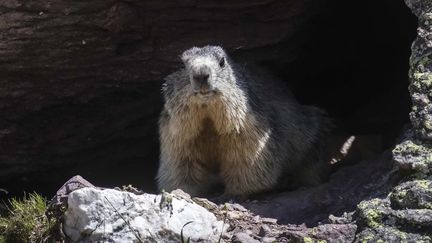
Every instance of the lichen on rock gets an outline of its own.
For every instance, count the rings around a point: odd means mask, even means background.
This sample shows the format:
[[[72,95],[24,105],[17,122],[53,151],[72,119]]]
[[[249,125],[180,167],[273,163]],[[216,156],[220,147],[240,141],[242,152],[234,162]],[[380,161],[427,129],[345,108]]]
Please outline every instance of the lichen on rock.
[[[427,140],[432,140],[432,92],[432,62],[431,58],[432,40],[432,1],[406,0],[406,4],[411,8],[413,12],[418,18],[418,35],[412,46],[412,52],[410,60],[410,70],[409,74],[410,80],[410,84],[409,88],[412,100],[412,110],[410,114],[411,122],[418,136]]]
[[[432,181],[428,180],[417,180],[413,181],[410,181],[402,184],[396,187],[390,195],[390,199],[391,201],[392,207],[399,209],[432,209]]]
[[[381,243],[388,242],[424,242],[422,243],[431,242],[432,238],[428,236],[422,236],[417,234],[409,233],[404,232],[392,227],[382,227],[378,228],[371,229],[369,228],[357,234],[356,238],[356,242],[383,242]]]
[[[396,187],[387,199],[373,199],[368,201],[364,201],[358,205],[356,213],[357,222],[360,230],[355,239],[360,242],[380,242],[378,241],[395,242],[413,241],[417,242],[421,241],[428,242],[432,239],[432,210],[428,209],[414,208],[416,209],[403,209],[393,208],[394,203],[389,201],[406,202],[408,201],[407,197],[410,193],[403,189],[400,188],[409,186],[408,185]],[[414,207],[415,203],[407,205]]]
[[[405,140],[397,145],[393,151],[393,157],[396,163],[402,170],[407,170],[422,173],[426,175],[432,171],[432,145],[415,137],[412,131],[408,131],[405,135]]]
[[[384,200],[378,199],[373,199],[368,201],[364,201],[359,204],[357,208],[357,214],[360,225],[364,225],[365,227],[374,228],[378,228],[382,226],[383,226],[383,218],[385,214],[388,214],[388,202]]]

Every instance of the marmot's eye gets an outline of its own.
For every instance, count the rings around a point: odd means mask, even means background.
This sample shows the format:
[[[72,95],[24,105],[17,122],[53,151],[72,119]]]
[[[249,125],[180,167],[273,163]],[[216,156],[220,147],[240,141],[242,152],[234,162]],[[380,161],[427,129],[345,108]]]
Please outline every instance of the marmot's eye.
[[[219,62],[219,66],[222,67],[226,66],[225,65],[225,59],[226,58],[222,57]]]

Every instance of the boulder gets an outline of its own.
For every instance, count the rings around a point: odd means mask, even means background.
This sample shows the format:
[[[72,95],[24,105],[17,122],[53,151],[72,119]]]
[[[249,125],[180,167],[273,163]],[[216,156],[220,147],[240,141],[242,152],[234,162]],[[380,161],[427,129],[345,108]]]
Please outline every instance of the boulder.
[[[172,194],[164,193],[160,195],[149,194],[137,195],[128,192],[109,189],[100,189],[87,187],[73,191],[68,198],[68,207],[64,215],[63,231],[72,241],[91,242],[99,241],[114,242],[181,242],[181,236],[185,241],[189,238],[194,242],[217,242],[222,233],[223,222],[218,220],[213,214],[197,204]]]

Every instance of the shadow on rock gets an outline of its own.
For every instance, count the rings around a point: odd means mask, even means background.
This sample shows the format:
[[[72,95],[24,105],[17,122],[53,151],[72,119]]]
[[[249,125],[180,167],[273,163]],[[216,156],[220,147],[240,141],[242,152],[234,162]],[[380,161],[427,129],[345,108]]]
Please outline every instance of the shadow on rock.
[[[243,206],[258,215],[278,219],[278,223],[285,224],[300,224],[304,223],[310,227],[316,226],[320,222],[327,222],[329,215],[338,215],[355,210],[356,206],[360,201],[378,197],[385,197],[397,181],[397,169],[393,170],[394,164],[390,152],[387,152],[382,155],[374,159],[364,161],[354,165],[343,167],[333,174],[328,182],[317,187],[303,188],[293,191],[263,195],[258,198],[243,203]]]

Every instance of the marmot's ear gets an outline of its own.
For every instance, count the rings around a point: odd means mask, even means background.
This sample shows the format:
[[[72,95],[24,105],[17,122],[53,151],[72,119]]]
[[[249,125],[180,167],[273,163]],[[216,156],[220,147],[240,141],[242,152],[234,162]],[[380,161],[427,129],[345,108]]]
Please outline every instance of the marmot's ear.
[[[190,56],[188,52],[186,51],[181,54],[183,55],[180,55],[180,59],[181,59],[183,63],[187,63],[188,59],[189,61]]]
[[[187,63],[197,50],[199,48],[194,47],[192,48],[187,50],[183,52],[181,56],[180,55],[181,60],[185,63]]]

